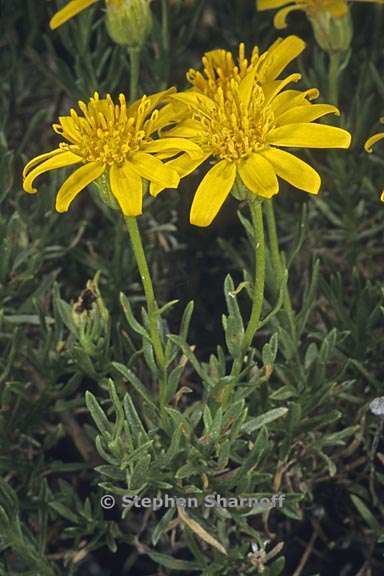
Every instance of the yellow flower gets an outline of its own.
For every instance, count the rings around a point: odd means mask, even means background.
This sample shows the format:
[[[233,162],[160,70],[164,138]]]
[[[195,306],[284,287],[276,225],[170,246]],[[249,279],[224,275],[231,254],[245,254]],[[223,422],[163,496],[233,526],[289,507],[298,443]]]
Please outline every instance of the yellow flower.
[[[232,79],[240,82],[251,70],[255,70],[257,79],[261,82],[274,81],[279,75],[305,48],[305,42],[299,37],[292,35],[284,39],[280,38],[275,41],[267,51],[261,54],[257,45],[253,49],[249,61],[245,55],[245,44],[240,42],[237,61],[235,62],[231,52],[221,49],[209,51],[202,57],[203,73],[191,68],[187,74],[187,78],[192,85],[194,90],[197,90],[208,96],[212,96],[220,85],[225,91]]]
[[[325,25],[327,21],[322,19],[326,16],[338,20],[346,16],[349,12],[348,4],[347,0],[257,0],[257,10],[262,11],[272,9],[279,9],[274,18],[274,26],[278,29],[286,28],[287,25],[286,20],[288,15],[294,11],[304,11],[309,19],[313,20],[321,19]],[[382,4],[384,0],[359,0],[363,2],[374,2]]]
[[[194,90],[179,94],[172,94],[169,98],[176,103],[178,113],[182,104],[189,112],[188,117],[183,119],[168,131],[168,135],[190,139],[202,147],[201,157],[189,157],[185,154],[169,161],[166,165],[177,170],[181,176],[185,176],[210,157],[213,165],[200,183],[193,201],[190,218],[191,223],[200,226],[207,226],[212,222],[235,183],[236,178],[240,178],[245,187],[257,196],[269,198],[279,192],[278,176],[298,188],[317,195],[321,183],[319,174],[303,160],[279,148],[349,148],[351,135],[345,130],[312,122],[329,113],[340,114],[334,106],[326,104],[311,104],[310,99],[317,95],[315,90],[303,92],[286,88],[288,84],[300,80],[300,74],[292,74],[281,80],[276,80],[275,70],[279,74],[284,67],[284,59],[291,60],[290,56],[281,51],[278,58],[271,59],[270,73],[263,82],[258,80],[257,67],[253,67],[242,77],[227,70],[225,83],[223,77],[217,84],[217,88],[208,90],[209,94]],[[151,193],[155,195],[161,188],[153,184]],[[269,60],[266,52],[263,59]]]
[[[259,11],[279,8],[279,10],[276,14],[274,20],[274,24],[277,29],[287,28],[286,19],[289,13],[300,10],[305,12],[308,17],[312,18],[320,13],[327,12],[334,18],[340,18],[344,16],[348,13],[348,9],[347,0],[257,0],[257,7]]]
[[[376,134],[372,136],[366,141],[364,146],[365,150],[369,153],[373,153],[373,146],[378,142],[383,139],[384,139],[384,132],[382,132]],[[383,201],[384,203],[384,189],[381,195],[381,201]],[[380,120],[381,123],[384,123],[384,118],[383,116]]]
[[[164,187],[177,188],[180,177],[176,171],[162,162],[158,156],[165,158],[175,155],[181,151],[191,155],[201,152],[197,144],[181,138],[163,138],[155,139],[151,137],[169,121],[157,107],[162,103],[162,99],[173,89],[144,97],[127,107],[124,95],[120,94],[118,104],[114,104],[110,96],[101,100],[96,92],[88,104],[79,101],[80,114],[72,109],[69,116],[60,117],[58,124],[53,125],[53,130],[66,140],[56,149],[32,159],[25,167],[23,173],[23,187],[26,192],[33,193],[37,191],[33,186],[33,182],[40,174],[54,169],[78,164],[80,165],[65,181],[59,190],[56,199],[56,211],[61,212],[67,211],[72,201],[81,190],[104,175],[108,178],[111,192],[125,215],[136,216],[142,213],[143,179]]]

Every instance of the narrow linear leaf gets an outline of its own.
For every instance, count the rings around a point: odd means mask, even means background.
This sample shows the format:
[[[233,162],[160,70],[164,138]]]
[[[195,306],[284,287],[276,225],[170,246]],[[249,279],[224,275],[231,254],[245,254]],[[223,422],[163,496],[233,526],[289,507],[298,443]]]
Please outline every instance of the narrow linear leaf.
[[[184,524],[185,524],[196,534],[203,540],[221,552],[222,554],[227,555],[227,552],[223,545],[206,531],[200,524],[188,516],[183,507],[177,505],[178,512],[180,517]]]

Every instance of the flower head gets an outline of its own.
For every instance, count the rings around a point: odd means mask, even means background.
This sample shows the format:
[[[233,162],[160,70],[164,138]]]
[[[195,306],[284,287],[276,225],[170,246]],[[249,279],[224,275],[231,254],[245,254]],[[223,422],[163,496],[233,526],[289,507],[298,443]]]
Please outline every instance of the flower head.
[[[277,29],[282,29],[287,27],[286,19],[289,14],[294,11],[304,11],[308,17],[312,18],[317,16],[322,13],[328,13],[334,18],[340,18],[344,16],[348,13],[348,9],[347,0],[257,0],[257,7],[259,11],[278,8],[279,9],[274,18],[274,24]]]
[[[59,117],[59,124],[54,124],[52,129],[65,140],[56,149],[33,159],[25,167],[23,173],[23,189],[29,193],[37,192],[32,183],[41,174],[47,171],[76,164],[81,165],[68,178],[59,189],[56,200],[56,210],[65,213],[73,200],[81,190],[104,175],[108,177],[111,192],[125,215],[135,216],[142,213],[143,179],[147,180],[163,187],[177,188],[179,181],[179,176],[175,170],[165,164],[156,156],[161,154],[163,158],[176,155],[181,151],[188,154],[195,154],[201,151],[194,142],[179,138],[164,138],[154,139],[153,135],[164,126],[162,111],[158,109],[162,99],[171,90],[150,96],[145,96],[128,107],[124,95],[120,93],[118,105],[108,96],[102,100],[96,92],[87,104],[79,100],[80,113],[72,109],[69,116]]]
[[[227,79],[224,86],[220,81],[215,89],[200,91],[193,90],[180,94],[174,94],[169,97],[177,103],[176,107],[184,106],[189,115],[169,131],[169,135],[191,139],[201,147],[202,153],[200,158],[189,158],[184,154],[168,162],[167,166],[174,168],[183,176],[189,173],[209,157],[213,164],[197,189],[191,209],[190,223],[200,226],[210,225],[238,178],[248,190],[258,196],[269,198],[279,192],[278,176],[300,189],[315,194],[320,190],[320,177],[314,169],[302,160],[280,148],[349,148],[351,135],[342,129],[312,122],[329,113],[340,113],[334,106],[326,104],[312,104],[309,100],[315,96],[314,91],[302,92],[286,88],[288,84],[300,79],[300,74],[292,74],[281,80],[276,80],[274,74],[262,83],[258,77],[256,66],[251,68],[242,78],[238,73]]]
[[[369,153],[373,153],[373,146],[378,142],[383,139],[384,139],[384,132],[383,132],[372,135],[367,141],[366,141],[364,146],[365,150]],[[381,201],[383,201],[384,203],[384,189],[381,195]],[[380,122],[384,124],[384,117],[380,118]]]
[[[272,9],[278,9],[274,18],[274,26],[278,29],[283,29],[287,27],[287,18],[291,12],[303,11],[311,22],[316,40],[321,48],[328,52],[336,52],[348,50],[352,39],[352,22],[348,4],[350,0],[257,0],[256,5],[258,10],[261,11]],[[383,4],[384,0],[357,0],[364,2],[374,2]]]
[[[221,49],[209,51],[202,57],[203,73],[191,68],[187,74],[187,78],[194,90],[212,97],[220,86],[225,94],[233,78],[239,83],[250,71],[255,70],[255,78],[261,82],[274,81],[288,65],[293,60],[305,49],[305,42],[297,36],[291,35],[284,39],[278,38],[266,52],[260,54],[259,48],[254,46],[250,59],[246,59],[244,42],[239,44],[237,61],[235,61],[231,52]]]

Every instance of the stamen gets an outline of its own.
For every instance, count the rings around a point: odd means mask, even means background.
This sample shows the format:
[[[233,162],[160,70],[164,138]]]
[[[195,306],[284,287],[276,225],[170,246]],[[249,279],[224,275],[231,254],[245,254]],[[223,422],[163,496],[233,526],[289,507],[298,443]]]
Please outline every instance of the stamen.
[[[79,100],[79,107],[83,115],[79,116],[75,110],[71,109],[70,114],[72,125],[54,124],[54,130],[65,138],[68,142],[59,144],[62,149],[69,149],[82,157],[86,161],[97,161],[107,164],[121,164],[128,159],[130,155],[138,150],[142,144],[150,140],[154,121],[157,117],[158,111],[153,111],[149,119],[146,118],[150,105],[150,100],[144,96],[141,100],[138,110],[133,116],[128,116],[126,100],[123,94],[119,95],[118,104],[114,104],[111,96],[107,95],[105,99],[101,99],[96,91],[88,104]],[[73,132],[76,136],[76,144],[74,144]]]

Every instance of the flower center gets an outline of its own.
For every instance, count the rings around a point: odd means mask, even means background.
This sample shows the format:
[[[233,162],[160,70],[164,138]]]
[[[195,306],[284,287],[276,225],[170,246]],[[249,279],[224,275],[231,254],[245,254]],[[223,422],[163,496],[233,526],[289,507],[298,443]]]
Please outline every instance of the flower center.
[[[153,131],[152,126],[158,114],[157,109],[149,116],[150,101],[147,97],[143,96],[138,106],[132,111],[127,110],[125,96],[120,93],[119,104],[114,104],[109,94],[105,99],[100,99],[96,92],[87,105],[79,100],[79,107],[83,115],[82,116],[72,109],[69,116],[60,119],[60,123],[53,126],[54,130],[69,142],[60,144],[61,149],[68,149],[80,156],[87,162],[98,162],[109,165],[116,164],[121,165],[128,159],[131,154],[136,152],[141,148],[142,144],[151,140],[150,136]]]
[[[202,101],[199,111],[194,113],[194,119],[200,122],[202,127],[201,145],[203,149],[209,151],[218,158],[237,162],[264,147],[267,134],[274,126],[275,121],[273,112],[270,107],[265,101],[264,93],[260,85],[255,82],[249,102],[245,103],[239,96],[238,83],[233,80],[229,83],[225,94],[222,88],[218,88],[212,98],[212,106],[208,106],[206,100]]]

